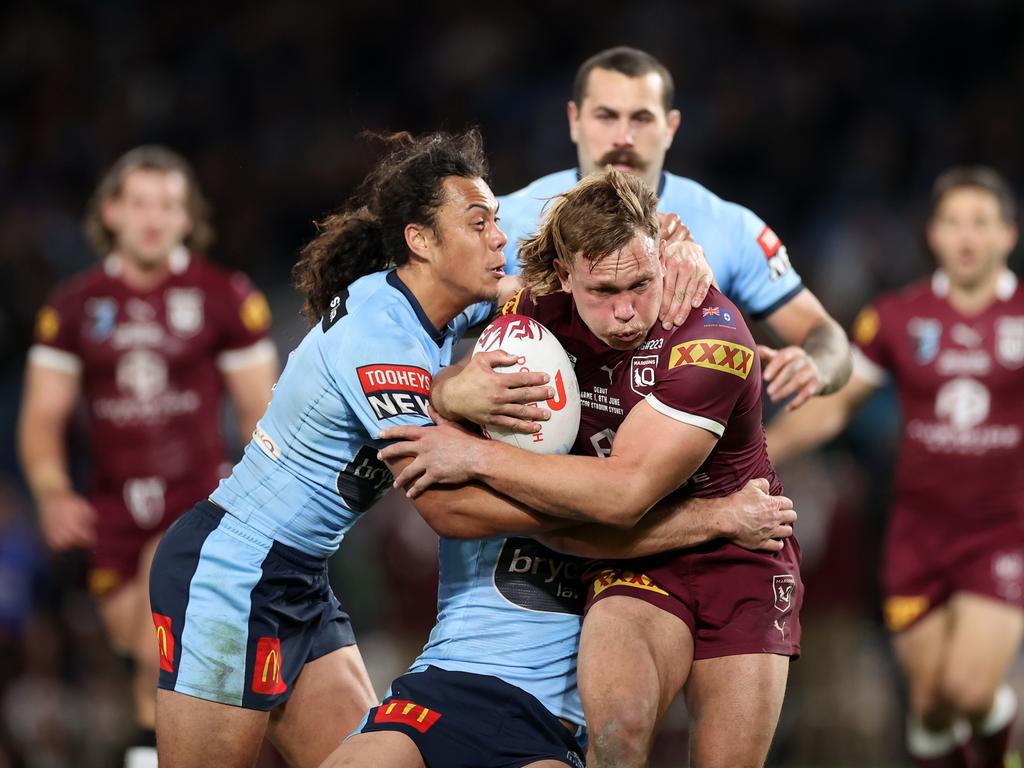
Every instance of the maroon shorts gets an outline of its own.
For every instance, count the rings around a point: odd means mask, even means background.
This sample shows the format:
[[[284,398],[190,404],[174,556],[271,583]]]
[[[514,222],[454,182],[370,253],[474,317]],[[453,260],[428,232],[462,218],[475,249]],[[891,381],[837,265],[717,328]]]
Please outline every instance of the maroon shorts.
[[[96,544],[92,552],[92,560],[89,576],[89,589],[97,599],[109,594],[132,579],[138,572],[140,554],[148,542],[162,534],[172,523],[213,490],[215,482],[195,482],[168,484],[159,477],[127,481],[120,492],[93,494],[90,499],[97,511]]]
[[[779,553],[753,552],[729,543],[713,542],[702,546],[657,556],[627,561],[593,561],[583,574],[588,593],[587,610],[598,600],[617,595],[643,600],[680,618],[689,628],[694,638],[694,660],[742,654],[767,653],[799,657],[801,632],[799,616],[804,590],[799,571],[800,551],[796,538],[790,538]]]
[[[923,515],[904,508],[896,508],[894,512],[886,540],[882,572],[885,621],[892,632],[907,630],[957,592],[972,592],[1024,608],[1024,524],[1013,518],[977,519],[967,522],[962,518],[952,523],[937,515]]]

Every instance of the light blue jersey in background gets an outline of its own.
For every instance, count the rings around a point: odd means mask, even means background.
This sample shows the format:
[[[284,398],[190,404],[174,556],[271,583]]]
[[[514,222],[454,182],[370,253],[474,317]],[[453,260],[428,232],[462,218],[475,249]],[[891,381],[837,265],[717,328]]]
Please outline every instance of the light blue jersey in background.
[[[702,246],[721,290],[748,316],[756,320],[766,317],[798,294],[803,288],[800,277],[790,265],[786,248],[771,229],[755,214],[743,206],[722,200],[697,182],[663,171],[658,191],[658,211],[676,213],[689,229],[695,241]],[[508,237],[506,273],[517,274],[520,266],[513,254],[518,252],[520,240],[533,235],[540,226],[544,209],[550,199],[571,189],[579,181],[578,169],[569,169],[537,179],[525,188],[499,198],[501,227]]]

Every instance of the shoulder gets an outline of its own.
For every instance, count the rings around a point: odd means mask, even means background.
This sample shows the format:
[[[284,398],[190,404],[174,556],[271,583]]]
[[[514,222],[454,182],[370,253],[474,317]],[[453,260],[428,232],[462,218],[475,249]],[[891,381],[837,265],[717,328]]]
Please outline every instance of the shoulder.
[[[576,169],[567,169],[538,178],[526,186],[516,191],[499,197],[500,207],[500,213],[505,216],[509,212],[518,212],[525,209],[538,209],[544,205],[548,199],[570,189],[576,182]]]
[[[740,312],[733,303],[716,289],[712,288],[702,306],[693,310],[683,325],[663,333],[667,335],[662,355],[668,355],[666,364],[669,369],[683,365],[692,364],[732,373],[745,380],[749,374],[756,355],[756,344]]]
[[[749,217],[757,218],[749,209],[737,203],[723,199],[695,180],[665,172],[665,184],[661,198],[667,209],[682,214],[674,208],[681,208],[685,213],[696,212],[719,219],[740,220]]]
[[[89,298],[100,296],[108,293],[112,288],[111,279],[107,274],[102,263],[98,264],[57,284],[51,291],[46,300],[46,305],[53,306],[69,307],[83,302]]]

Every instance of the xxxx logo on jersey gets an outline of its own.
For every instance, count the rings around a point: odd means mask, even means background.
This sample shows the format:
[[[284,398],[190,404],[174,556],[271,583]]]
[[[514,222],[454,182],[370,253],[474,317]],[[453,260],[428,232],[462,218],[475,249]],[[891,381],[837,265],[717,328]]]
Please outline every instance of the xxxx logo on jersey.
[[[752,349],[742,345],[715,339],[697,339],[674,346],[671,351],[668,366],[669,370],[684,365],[694,365],[724,372],[746,379],[750,372],[754,358]]]

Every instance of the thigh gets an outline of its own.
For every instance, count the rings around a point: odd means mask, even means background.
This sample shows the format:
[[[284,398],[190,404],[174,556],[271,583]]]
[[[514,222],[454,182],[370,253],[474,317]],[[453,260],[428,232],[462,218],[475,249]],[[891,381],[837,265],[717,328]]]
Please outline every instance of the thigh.
[[[323,764],[321,768],[427,768],[415,743],[405,734],[393,731],[386,732],[359,733],[349,738],[335,750]]]
[[[157,694],[157,736],[158,758],[161,768],[203,768],[216,765],[220,768],[248,768],[253,765],[259,752],[267,722],[268,713],[207,701],[168,690],[159,690]]]
[[[112,647],[119,652],[135,656],[137,642],[139,619],[148,604],[148,599],[145,593],[145,584],[135,578],[121,583],[119,587],[97,598],[97,602],[106,633]]]
[[[686,699],[692,722],[690,765],[694,768],[760,768],[763,764],[772,740],[784,697],[790,662],[787,656],[772,654],[745,654],[694,661],[686,687]]]
[[[689,627],[679,617],[640,599],[618,595],[600,600],[592,605],[583,623],[578,664],[579,687],[592,736],[603,724],[640,717],[648,724],[650,734],[685,681],[693,654],[693,641]]]
[[[367,712],[376,702],[371,683],[357,647],[353,645],[338,649],[306,664],[296,680],[290,698],[270,716],[269,737],[291,766],[315,768],[355,729]]]

